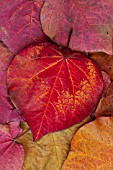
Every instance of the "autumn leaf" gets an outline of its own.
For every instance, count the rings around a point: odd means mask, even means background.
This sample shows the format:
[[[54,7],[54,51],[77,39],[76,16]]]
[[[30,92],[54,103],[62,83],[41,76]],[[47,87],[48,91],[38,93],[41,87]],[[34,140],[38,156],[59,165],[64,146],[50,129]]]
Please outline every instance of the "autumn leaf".
[[[20,116],[19,111],[17,111],[9,99],[3,96],[2,97],[0,93],[0,123],[7,123],[13,121],[22,121],[23,123],[24,119]]]
[[[0,3],[0,170],[59,170],[63,169],[92,170],[101,170],[112,169],[112,136],[113,118],[100,118],[91,123],[91,121],[101,116],[109,116],[113,115],[113,60],[113,31],[113,17],[113,2],[105,0],[98,1],[94,0],[70,0],[60,1],[56,0],[52,1],[48,0],[1,0]],[[73,139],[70,153],[69,151],[72,138],[76,131],[77,133]],[[57,44],[51,44],[52,40]],[[78,131],[81,126],[82,128]]]
[[[106,71],[109,76],[108,78],[107,74],[106,77],[104,72],[104,92],[102,97],[98,104],[97,108],[95,112],[95,115],[96,117],[107,116],[113,115],[113,83],[110,84],[110,87],[109,85],[110,81],[109,77],[113,80],[113,69],[112,71],[113,63],[113,57],[112,55],[108,55],[104,53],[93,53],[95,54],[91,54],[91,59],[92,59],[97,62],[98,66],[99,64],[100,69]]]
[[[14,57],[14,54],[11,52],[9,50],[5,44],[1,42],[0,43],[0,71],[6,71]]]
[[[17,52],[21,50],[26,46],[32,43],[37,42],[37,43],[45,41],[47,37],[44,35],[41,27],[39,15],[40,14],[40,10],[43,4],[44,0],[14,0],[10,0],[10,2],[6,0],[1,0],[0,3],[0,38],[7,46],[12,52],[17,54]]]
[[[111,83],[110,77],[109,76],[106,72],[102,71],[103,80],[103,84],[104,84],[102,97],[104,97],[105,96],[109,86]]]
[[[42,44],[28,47],[22,51],[15,57],[8,70],[8,87],[9,95],[11,99],[15,106],[19,109],[31,128],[33,135],[35,141],[39,139],[44,135],[48,133],[57,131],[65,129],[81,121],[86,117],[91,114],[101,96],[103,87],[103,83],[100,71],[98,67],[91,61],[87,58],[80,54],[72,53],[67,56],[63,56],[59,50],[57,46],[48,44]]]
[[[113,56],[111,55],[110,55],[103,53],[93,53],[95,54],[91,54],[91,60],[92,58],[95,62],[96,60],[96,62],[100,68],[102,70],[106,72],[107,72],[107,73],[111,79],[112,81],[113,79]]]
[[[23,170],[31,169],[34,170],[57,170],[61,170],[62,165],[66,158],[68,154],[70,143],[72,138],[74,134],[78,129],[80,127],[88,121],[90,121],[90,117],[87,117],[86,119],[79,124],[77,124],[70,128],[63,131],[53,133],[49,134],[46,135],[37,142],[33,142],[32,138],[32,134],[31,131],[28,132],[24,135],[19,138],[17,142],[23,145],[23,146],[25,153],[25,157],[23,166]],[[29,129],[28,125],[25,123],[21,123],[21,127],[23,128],[23,133],[27,131],[27,129]]]
[[[72,35],[71,40],[69,46],[72,50],[82,51],[89,52],[96,52],[101,51],[105,52],[109,54],[112,54],[112,50],[113,26],[113,2],[110,0],[111,1],[103,0],[99,1],[93,0],[66,0],[64,1],[54,0],[54,2],[50,0],[45,0],[45,2],[42,8],[41,13],[41,22],[44,33],[48,36],[55,42],[59,45],[65,46],[67,45],[67,41],[70,33],[70,30],[72,30]]]
[[[108,96],[113,95],[113,83],[112,81],[109,87],[108,87],[106,96]]]
[[[10,100],[7,92],[6,77],[6,72],[8,67],[12,60],[13,60],[14,56],[7,48],[3,43],[0,43],[0,123],[5,123],[13,121],[19,121],[19,120],[23,121],[23,120],[20,116],[17,111],[14,107]]]
[[[24,158],[24,152],[23,148],[19,143],[18,145],[15,141],[16,137],[20,134],[22,130],[18,127],[19,125],[19,123],[17,122],[12,122],[10,123],[5,125],[1,124],[0,125],[0,170],[21,170]]]
[[[106,170],[104,169],[112,170],[113,168],[113,118],[107,118],[103,117],[105,118],[100,118],[86,125],[79,129],[72,140],[71,145],[71,149],[66,160],[63,165],[62,170],[76,170],[74,169],[81,170]]]
[[[1,42],[0,45],[0,94],[6,96],[7,96],[7,92],[6,81],[6,71],[9,66],[9,65],[14,57],[13,53],[10,52],[5,45]]]
[[[108,88],[108,90],[105,97],[101,98],[101,100],[100,100],[96,110],[96,114],[95,112],[96,117],[107,116],[113,115],[113,81]]]

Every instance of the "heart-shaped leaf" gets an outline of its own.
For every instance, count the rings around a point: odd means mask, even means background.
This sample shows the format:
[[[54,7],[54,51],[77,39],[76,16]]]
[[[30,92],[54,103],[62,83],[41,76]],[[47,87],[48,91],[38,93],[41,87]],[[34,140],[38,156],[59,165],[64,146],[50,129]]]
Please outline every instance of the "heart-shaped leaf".
[[[19,125],[19,123],[17,122],[12,122],[6,125],[0,124],[0,170],[21,170],[22,168],[22,166],[24,158],[24,152],[23,148],[19,143],[18,145],[15,141],[16,137],[20,134],[22,130],[18,127]]]
[[[6,0],[1,0],[0,3],[0,38],[14,54],[21,50],[26,46],[34,42],[38,42],[36,43],[43,42],[47,38],[43,33],[40,23],[39,14],[40,14],[40,10],[43,4],[44,0],[10,0],[9,2]]]
[[[39,139],[44,135],[50,132],[54,132],[56,131],[65,129],[83,120],[87,116],[92,113],[102,93],[103,85],[102,77],[99,68],[91,61],[87,58],[80,54],[72,53],[68,54],[68,56],[63,56],[57,47],[52,45],[42,44],[28,47],[22,51],[15,57],[8,70],[8,88],[10,97],[15,106],[20,109],[21,113],[24,117],[30,126],[33,133],[34,139],[35,141]]]
[[[26,169],[33,170],[56,170],[61,170],[62,165],[65,160],[67,157],[69,150],[70,143],[72,139],[73,136],[77,130],[87,122],[90,121],[90,116],[80,123],[73,126],[72,127],[62,131],[49,134],[46,135],[38,141],[37,142],[33,142],[32,138],[32,134],[30,130],[24,135],[18,138],[17,142],[21,144],[22,144],[23,147],[25,152],[25,156],[22,170],[28,170]],[[23,130],[23,133],[25,133],[29,128],[27,124],[27,123],[23,122],[25,123],[21,123],[21,126]]]
[[[63,165],[62,170],[105,170],[105,169],[112,170],[113,168],[113,119],[112,117],[110,118],[100,118],[86,125],[79,129],[72,140],[71,147],[71,149],[66,160]]]
[[[0,123],[5,123],[13,121],[21,121],[19,120],[23,121],[23,120],[20,116],[17,111],[12,104],[10,100],[7,92],[6,77],[6,71],[14,57],[14,54],[11,53],[6,46],[2,43],[0,43]]]
[[[113,2],[110,0],[103,0],[99,1],[93,0],[67,0],[63,1],[58,0],[54,0],[54,2],[50,0],[45,0],[45,2],[42,8],[41,13],[41,20],[42,26],[44,33],[52,39],[52,40],[60,45],[66,46],[68,37],[71,29],[73,30],[71,40],[69,46],[72,50],[74,50],[92,52],[102,51],[108,53],[108,54],[112,54],[112,50],[113,26]]]

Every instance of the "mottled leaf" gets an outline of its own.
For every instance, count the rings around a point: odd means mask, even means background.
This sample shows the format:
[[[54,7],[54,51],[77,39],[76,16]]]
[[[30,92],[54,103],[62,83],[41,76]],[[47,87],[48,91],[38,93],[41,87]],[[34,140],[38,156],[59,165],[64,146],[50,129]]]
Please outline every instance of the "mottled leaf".
[[[111,0],[103,0],[99,1],[93,0],[66,0],[64,1],[54,0],[54,2],[50,0],[45,0],[45,2],[42,8],[41,13],[41,22],[44,33],[50,37],[53,41],[60,45],[66,46],[67,45],[67,41],[70,33],[70,30],[72,30],[72,34],[71,39],[69,46],[72,50],[84,51],[89,52],[94,52],[101,51],[105,52],[109,54],[112,54],[112,50],[113,26],[113,1]]]
[[[23,164],[24,158],[24,152],[23,147],[19,144],[17,144],[15,140],[17,136],[21,133],[21,129],[18,127],[19,123],[17,122],[12,122],[6,125],[0,124],[0,170],[21,170]]]
[[[46,36],[43,33],[40,22],[39,16],[41,7],[42,7],[44,0],[11,0],[9,1],[5,0],[1,0],[0,3],[0,38],[8,47],[13,53],[16,53],[22,49],[26,46],[34,42],[36,42],[38,43],[43,41],[46,40]]]
[[[35,170],[61,170],[62,165],[66,158],[68,154],[69,149],[71,140],[74,134],[78,129],[81,126],[88,121],[90,121],[90,117],[87,118],[79,124],[77,124],[70,128],[66,130],[45,135],[44,137],[37,142],[33,142],[32,138],[32,134],[31,131],[27,132],[25,135],[20,137],[17,142],[23,145],[25,153],[25,157],[23,166],[23,170],[28,170],[26,169]],[[26,123],[21,123],[21,127],[23,128],[23,133],[29,128]]]
[[[63,56],[59,50],[57,46],[45,44],[28,47],[22,51],[15,57],[8,70],[8,88],[10,97],[12,101],[21,112],[24,117],[28,123],[33,133],[33,136],[35,141],[39,139],[44,135],[50,132],[54,132],[56,131],[65,129],[81,121],[90,114],[91,114],[95,107],[102,93],[103,83],[100,71],[98,67],[91,61],[82,55],[80,54],[72,53],[67,56]]]
[[[0,43],[0,123],[5,123],[11,121],[17,121],[22,120],[22,119],[15,108],[14,107],[11,102],[8,96],[7,90],[6,79],[6,71],[9,65],[14,57],[14,56],[7,48],[3,43]]]
[[[113,168],[113,118],[100,118],[96,120],[95,121],[88,124],[79,129],[72,140],[71,147],[71,149],[66,160],[63,165],[62,170],[76,170],[74,169],[81,170],[106,170],[104,169],[112,170]]]
[[[107,72],[107,73],[110,77],[112,81],[113,79],[113,56],[112,55],[108,55],[104,53],[95,53],[91,55],[91,58],[96,61],[100,68],[102,70],[106,72]]]

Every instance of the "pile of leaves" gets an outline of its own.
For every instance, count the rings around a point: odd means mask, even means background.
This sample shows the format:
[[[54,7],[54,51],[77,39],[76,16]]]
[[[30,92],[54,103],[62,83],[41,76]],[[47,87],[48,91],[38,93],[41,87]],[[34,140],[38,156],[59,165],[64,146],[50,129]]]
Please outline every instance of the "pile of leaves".
[[[97,1],[93,0],[67,0],[63,1],[57,0],[52,1],[50,0],[1,0],[0,3],[0,90],[0,170],[76,170],[101,170],[113,170],[113,117],[113,58],[112,54],[113,48],[113,2],[106,0]]]

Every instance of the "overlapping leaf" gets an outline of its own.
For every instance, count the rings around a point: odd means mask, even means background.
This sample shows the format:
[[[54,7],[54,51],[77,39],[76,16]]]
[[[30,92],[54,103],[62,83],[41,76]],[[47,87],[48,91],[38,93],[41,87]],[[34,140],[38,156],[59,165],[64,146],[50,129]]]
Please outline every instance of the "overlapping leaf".
[[[113,118],[100,118],[96,120],[95,121],[88,124],[79,129],[79,130],[75,135],[72,141],[71,145],[71,149],[67,158],[63,165],[62,170],[76,170],[74,169],[83,170],[106,170],[104,169],[112,170],[113,168]]]
[[[112,81],[113,79],[113,56],[112,55],[108,55],[104,53],[93,53],[95,54],[91,54],[91,58],[96,61],[100,68],[102,70],[106,72],[107,72],[107,73],[111,79]]]
[[[78,129],[81,126],[88,121],[90,121],[90,117],[87,117],[82,123],[75,125],[72,127],[63,131],[54,133],[48,134],[41,139],[37,142],[33,142],[32,137],[31,131],[27,132],[25,135],[20,137],[17,142],[21,143],[23,145],[25,153],[25,157],[23,166],[23,170],[31,169],[34,170],[56,170],[61,170],[62,165],[66,158],[68,153],[71,140],[74,134]],[[21,125],[24,131],[23,130],[23,134],[29,127],[25,124],[27,123],[22,123]]]
[[[21,170],[22,168],[22,166],[24,158],[24,152],[23,148],[19,143],[18,145],[15,141],[16,137],[20,134],[22,130],[18,127],[19,123],[17,122],[13,122],[8,125],[4,125],[0,124],[0,169],[3,170]]]
[[[106,71],[109,76],[109,77],[107,76],[106,75],[106,79],[104,74],[104,89],[106,89],[103,95],[103,97],[99,102],[98,106],[95,113],[96,117],[106,116],[113,115],[113,83],[111,83],[108,89],[106,88],[106,84],[108,88],[109,82],[109,78],[110,76],[111,80],[113,80],[113,57],[112,55],[108,55],[104,53],[93,53],[95,54],[91,54],[91,58],[96,61],[100,68],[102,70]],[[106,90],[107,90],[107,94],[106,95]]]
[[[41,11],[41,21],[43,30],[45,33],[47,35],[55,42],[60,45],[66,46],[67,45],[67,41],[70,33],[70,30],[73,30],[69,47],[73,50],[92,52],[102,51],[108,53],[108,54],[112,54],[112,50],[113,26],[113,1],[111,0],[103,0],[99,1],[93,0],[68,0],[62,1],[58,0],[54,0],[54,2],[50,0],[45,0],[44,6],[43,7]]]
[[[47,38],[46,37],[43,33],[41,28],[39,16],[40,10],[44,1],[45,0],[32,0],[34,1],[26,0],[11,0],[9,1],[5,0],[1,0],[0,3],[0,38],[8,47],[13,53],[16,53],[22,49],[26,46],[34,42],[38,42],[38,43],[43,41]]]
[[[113,82],[112,82],[109,87],[107,93],[105,97],[101,98],[101,100],[99,102],[98,106],[96,110],[96,117],[105,116],[113,115]]]
[[[32,130],[35,141],[39,139],[47,133],[65,129],[81,121],[90,114],[91,114],[95,107],[102,93],[103,83],[100,71],[96,65],[88,59],[80,54],[72,53],[67,56],[63,56],[59,50],[57,46],[50,45],[46,44],[40,45],[35,45],[25,49],[16,56],[10,66],[8,70],[8,88],[10,97],[13,102],[20,110],[22,114],[30,126]]]
[[[109,76],[106,72],[102,71],[103,80],[103,84],[104,84],[102,97],[104,97],[105,96],[109,86],[111,83],[110,77]]]
[[[0,123],[4,123],[12,121],[17,121],[22,120],[22,119],[15,108],[14,107],[9,99],[8,93],[7,93],[6,76],[6,71],[9,65],[14,57],[14,56],[7,48],[3,43],[0,43]]]

